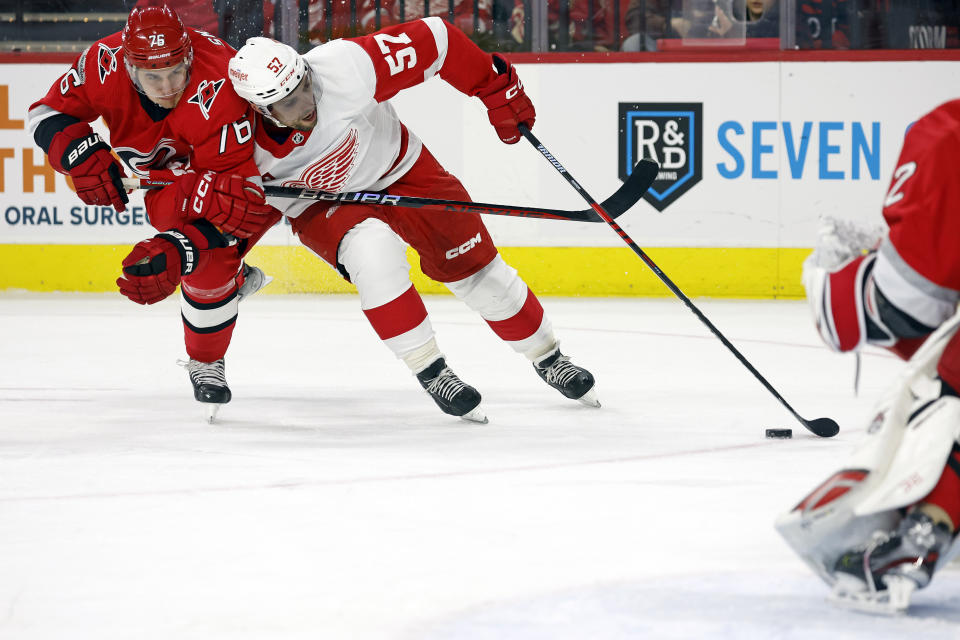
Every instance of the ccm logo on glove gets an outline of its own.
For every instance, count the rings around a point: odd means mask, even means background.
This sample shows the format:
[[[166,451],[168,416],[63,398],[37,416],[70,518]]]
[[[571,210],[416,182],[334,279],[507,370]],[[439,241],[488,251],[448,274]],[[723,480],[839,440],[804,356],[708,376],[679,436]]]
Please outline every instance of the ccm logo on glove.
[[[522,123],[531,129],[535,121],[536,113],[532,103],[525,93],[523,85],[514,67],[498,54],[492,54],[494,68],[497,74],[490,83],[476,94],[488,109],[488,118],[502,141],[508,144],[514,144],[522,138],[517,126]]]
[[[200,178],[196,187],[195,196],[192,207],[195,213],[202,216],[205,208],[203,200],[208,193],[213,181],[214,176],[214,172],[210,171],[206,171]]]

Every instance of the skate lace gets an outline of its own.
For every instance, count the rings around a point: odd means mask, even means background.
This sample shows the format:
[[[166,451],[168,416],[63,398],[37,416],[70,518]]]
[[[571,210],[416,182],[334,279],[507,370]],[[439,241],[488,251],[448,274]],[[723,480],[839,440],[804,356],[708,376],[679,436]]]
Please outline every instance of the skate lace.
[[[466,386],[449,368],[444,368],[437,377],[431,380],[426,387],[426,391],[432,395],[438,396],[449,402]]]
[[[217,386],[226,386],[224,360],[221,359],[211,363],[202,362],[190,359],[192,360],[186,361],[178,360],[178,364],[186,368],[192,381],[196,384],[211,384]]]
[[[571,363],[568,356],[562,355],[551,365],[544,372],[547,382],[558,384],[562,386],[573,380],[578,374],[580,369]]]

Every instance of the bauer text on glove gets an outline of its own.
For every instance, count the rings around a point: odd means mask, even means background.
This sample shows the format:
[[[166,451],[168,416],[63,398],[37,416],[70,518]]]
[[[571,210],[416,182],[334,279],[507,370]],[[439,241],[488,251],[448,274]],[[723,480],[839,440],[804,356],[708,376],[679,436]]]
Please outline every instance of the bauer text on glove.
[[[54,135],[48,151],[48,157],[51,165],[56,170],[71,177],[78,196],[85,204],[94,205],[112,206],[118,211],[125,211],[128,198],[121,179],[127,175],[99,134],[93,132],[88,123],[80,122],[71,125]]]
[[[175,291],[183,276],[196,271],[201,265],[205,249],[226,246],[223,237],[209,222],[202,220],[186,226],[182,231],[173,229],[138,243],[122,262],[123,274],[116,282],[122,294],[138,304],[152,304],[163,300]]]

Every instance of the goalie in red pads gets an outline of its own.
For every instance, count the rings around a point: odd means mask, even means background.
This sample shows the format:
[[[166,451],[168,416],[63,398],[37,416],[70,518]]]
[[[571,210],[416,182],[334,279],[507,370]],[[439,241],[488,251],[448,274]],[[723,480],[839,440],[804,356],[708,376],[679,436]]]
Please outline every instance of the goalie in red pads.
[[[330,41],[301,56],[287,46],[265,38],[250,38],[229,64],[234,89],[257,109],[256,160],[266,185],[306,187],[329,192],[376,191],[399,195],[470,200],[459,180],[447,172],[399,118],[388,101],[393,95],[437,75],[466,95],[480,97],[499,136],[507,144],[519,141],[518,123],[534,124],[535,112],[514,69],[506,60],[483,52],[460,31],[435,16],[394,26],[367,36]],[[566,397],[597,407],[593,376],[560,352],[552,327],[539,302],[517,272],[503,261],[479,215],[358,204],[270,199],[289,219],[300,240],[357,287],[363,312],[384,343],[407,364],[425,390],[445,413],[485,423],[480,394],[451,370],[437,344],[426,309],[409,276],[405,245],[416,248],[424,274],[442,283],[485,319],[496,335],[531,361],[537,374]]]
[[[883,216],[890,230],[872,235],[845,223],[829,222],[822,228],[816,251],[804,265],[804,283],[818,330],[828,346],[839,351],[857,350],[864,344],[880,345],[909,360],[906,369],[879,404],[867,429],[867,439],[846,465],[778,520],[777,527],[794,549],[833,587],[834,599],[843,604],[886,613],[905,611],[914,590],[927,586],[934,574],[960,550],[955,538],[960,521],[960,323],[956,305],[960,297],[960,254],[957,250],[957,209],[960,205],[960,181],[956,179],[957,139],[960,134],[960,100],[945,103],[916,122],[908,132],[884,203]]]
[[[80,200],[90,205],[110,205],[123,212],[128,201],[121,179],[127,174],[115,154],[138,176],[172,180],[173,184],[144,198],[150,223],[162,233],[138,244],[124,262],[118,285],[123,294],[142,305],[165,299],[181,284],[183,321],[189,373],[197,400],[208,404],[211,420],[217,406],[232,399],[224,373],[224,357],[236,321],[239,298],[260,288],[266,280],[260,270],[243,264],[243,255],[269,227],[279,220],[279,215],[266,204],[253,155],[251,110],[226,81],[227,62],[235,51],[210,33],[184,27],[176,13],[164,6],[132,10],[124,31],[103,38],[86,49],[44,97],[29,107],[30,130],[56,170],[71,177]],[[109,145],[88,124],[101,117],[109,130]]]

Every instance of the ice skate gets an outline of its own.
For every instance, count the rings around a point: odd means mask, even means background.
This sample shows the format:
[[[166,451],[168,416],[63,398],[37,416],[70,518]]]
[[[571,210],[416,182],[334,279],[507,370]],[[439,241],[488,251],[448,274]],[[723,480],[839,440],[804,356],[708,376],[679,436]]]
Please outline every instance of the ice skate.
[[[207,421],[212,424],[221,405],[230,402],[232,395],[225,378],[225,366],[224,359],[222,358],[214,362],[208,363],[195,360],[177,362],[187,369],[190,380],[193,386],[195,399],[207,406]]]
[[[427,368],[416,375],[421,385],[440,408],[444,412],[450,415],[457,416],[464,420],[485,424],[489,421],[480,406],[481,395],[475,388],[462,382],[458,377],[446,364],[444,358],[439,358]]]
[[[534,368],[540,377],[549,385],[568,398],[576,400],[587,406],[598,408],[601,406],[596,394],[594,377],[588,370],[570,363],[570,357],[564,355],[560,352],[559,347],[555,347],[552,351],[534,361]]]
[[[241,301],[257,292],[269,284],[274,278],[266,274],[258,267],[244,263],[243,267],[244,283],[240,287],[238,291],[238,299]]]
[[[865,546],[845,553],[835,562],[834,573],[837,580],[831,599],[840,605],[876,613],[895,614],[904,612],[909,605],[912,592],[928,585],[941,554],[949,547],[952,537],[946,526],[934,523],[929,516],[919,511],[914,511],[905,517],[895,531],[877,531]]]

